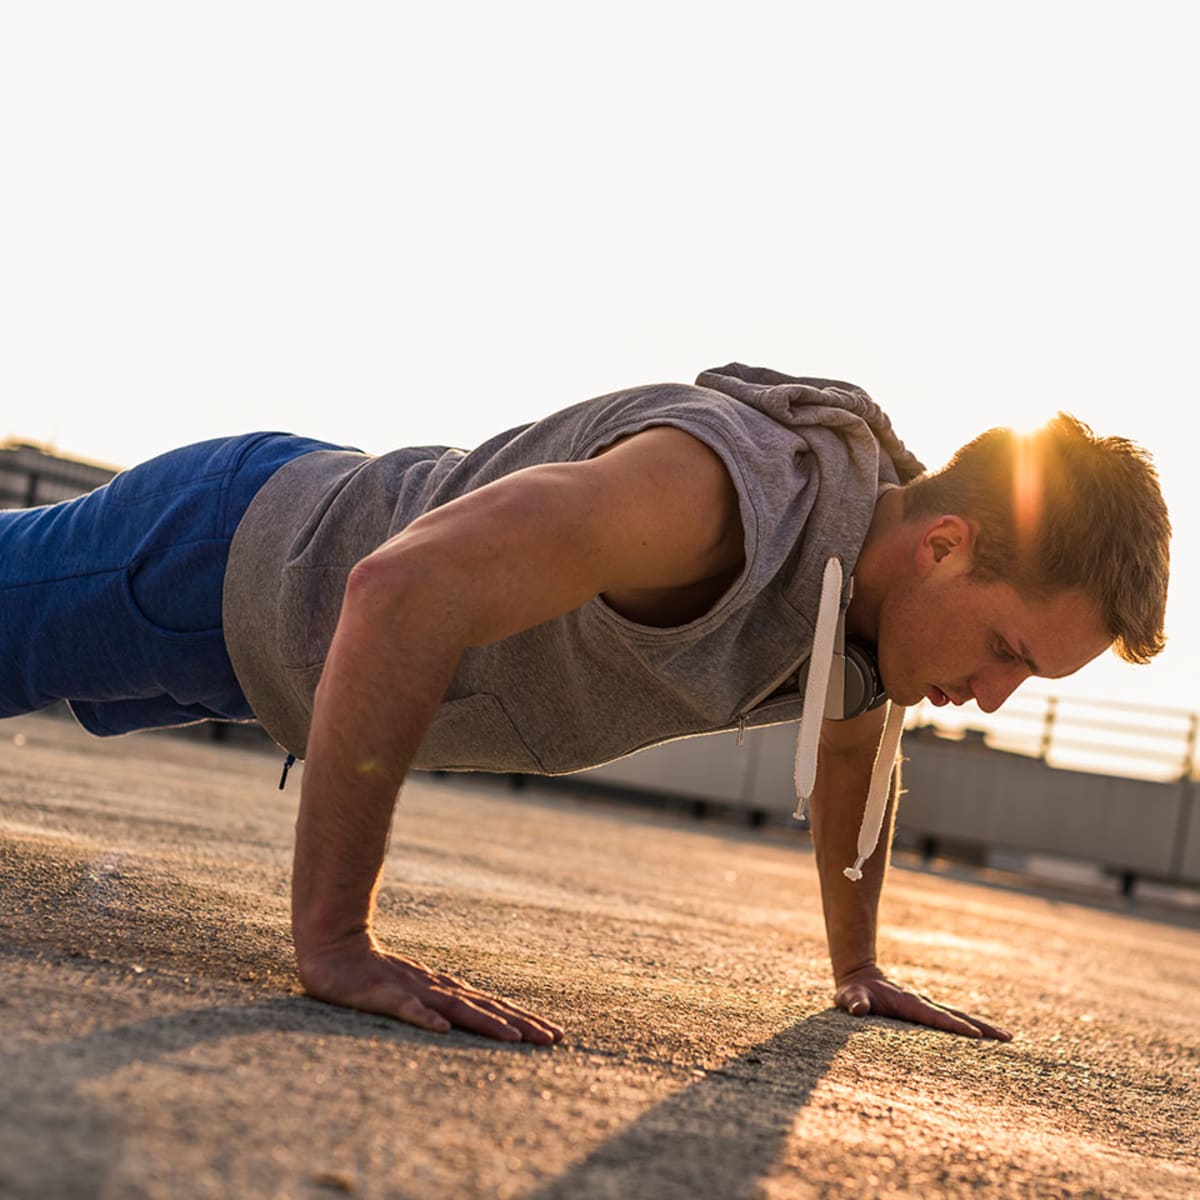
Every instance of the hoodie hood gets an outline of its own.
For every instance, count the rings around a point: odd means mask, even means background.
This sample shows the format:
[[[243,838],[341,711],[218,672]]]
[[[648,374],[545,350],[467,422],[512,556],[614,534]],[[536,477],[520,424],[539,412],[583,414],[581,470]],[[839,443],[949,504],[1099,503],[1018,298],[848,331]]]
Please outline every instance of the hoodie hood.
[[[879,483],[907,483],[925,470],[894,432],[890,421],[865,391],[842,381],[790,376],[774,371],[735,363],[701,373],[696,383],[746,403],[815,444],[811,448],[820,456],[820,445],[833,433],[842,444],[848,461],[862,472],[874,462]],[[795,771],[798,819],[806,816],[817,773],[820,725],[826,712],[827,691],[842,678],[838,647],[844,636],[844,611],[853,587],[844,588],[842,559],[831,544],[821,570],[821,592],[813,645],[807,669],[804,704],[798,729]],[[875,757],[857,841],[857,858],[842,874],[853,882],[863,879],[863,867],[876,848],[882,833],[904,718],[904,709],[888,700],[884,725]],[[811,555],[801,570],[815,577]]]
[[[799,432],[814,427],[837,430],[844,436],[855,441],[870,435],[890,460],[895,478],[884,482],[906,483],[924,472],[925,467],[905,446],[895,432],[889,419],[865,390],[847,382],[813,377],[796,377],[766,368],[751,367],[736,362],[704,371],[696,378],[696,385],[720,392],[754,408],[781,424]],[[881,479],[889,473],[881,462]]]
[[[843,381],[787,375],[777,371],[734,363],[701,372],[696,385],[719,394],[726,406],[730,398],[787,431],[795,452],[791,485],[796,489],[796,508],[780,525],[801,530],[778,573],[786,598],[798,613],[816,614],[821,599],[823,568],[831,556],[842,563],[845,586],[841,599],[843,610],[850,600],[850,579],[874,515],[878,497],[885,487],[904,484],[923,472],[923,464],[904,446],[886,415],[863,389]],[[782,473],[771,478],[769,486],[777,489],[789,486]]]

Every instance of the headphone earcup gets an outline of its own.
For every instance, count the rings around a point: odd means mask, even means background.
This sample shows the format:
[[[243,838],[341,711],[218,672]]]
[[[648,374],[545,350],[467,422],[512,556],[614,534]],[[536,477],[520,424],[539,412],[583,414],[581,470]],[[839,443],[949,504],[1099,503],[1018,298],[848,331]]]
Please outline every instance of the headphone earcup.
[[[872,649],[860,642],[847,638],[845,646],[844,719],[855,717],[877,706],[887,698],[883,690],[876,659]]]

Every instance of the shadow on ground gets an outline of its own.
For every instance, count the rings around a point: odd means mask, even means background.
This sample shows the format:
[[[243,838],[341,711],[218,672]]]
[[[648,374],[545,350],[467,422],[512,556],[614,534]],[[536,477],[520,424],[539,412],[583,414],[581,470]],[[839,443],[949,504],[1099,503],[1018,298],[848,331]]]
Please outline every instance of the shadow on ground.
[[[747,1200],[760,1194],[760,1182],[771,1170],[803,1109],[852,1033],[852,1020],[834,1011],[817,1013],[705,1073],[703,1078],[655,1106],[554,1181],[529,1195],[528,1200],[597,1200],[601,1198],[688,1194]]]
[[[691,1194],[750,1200],[779,1157],[797,1119],[852,1032],[850,1019],[831,1011],[816,1014],[736,1056],[648,1110],[550,1183],[528,1194],[527,1200],[587,1200],[591,1198]],[[21,1196],[76,1196],[82,1172],[99,1194],[123,1155],[125,1130],[109,1104],[89,1104],[89,1084],[129,1067],[146,1065],[206,1042],[262,1033],[288,1033],[421,1043],[429,1036],[383,1019],[342,1012],[300,996],[188,1010],[0,1054],[0,1069],[11,1084],[5,1108],[15,1119],[8,1133],[18,1138],[53,1126],[61,1153],[19,1162]],[[8,1173],[0,1169],[0,1191]]]
[[[381,1017],[346,1012],[300,996],[185,1010],[13,1051],[0,1051],[0,1074],[7,1081],[5,1103],[9,1126],[0,1137],[0,1147],[15,1137],[18,1147],[27,1134],[26,1147],[40,1147],[33,1156],[0,1154],[0,1195],[55,1197],[105,1194],[105,1182],[125,1151],[125,1128],[110,1102],[90,1103],[89,1084],[107,1081],[126,1067],[141,1068],[204,1043],[266,1033],[297,1033],[309,1039],[335,1037],[417,1044],[429,1036]],[[57,1154],[43,1153],[47,1130],[53,1130]],[[228,1068],[199,1065],[189,1068],[228,1076]],[[19,1188],[5,1168],[7,1164],[19,1171]],[[90,1180],[85,1193],[80,1191],[80,1177]]]

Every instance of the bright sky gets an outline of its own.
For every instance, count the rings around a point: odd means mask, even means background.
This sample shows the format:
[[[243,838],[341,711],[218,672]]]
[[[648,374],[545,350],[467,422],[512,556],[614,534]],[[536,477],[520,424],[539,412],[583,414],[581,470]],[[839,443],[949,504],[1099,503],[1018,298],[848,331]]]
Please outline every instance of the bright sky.
[[[1188,4],[1017,3],[997,7],[952,3],[528,3],[40,3],[0,7],[0,384],[4,432],[124,465],[190,440],[259,428],[283,428],[377,450],[429,441],[464,445],[582,398],[635,383],[684,379],[730,359],[858,381],[889,411],[900,434],[931,466],[989,424],[1037,422],[1061,407],[1156,454],[1177,529],[1168,652],[1150,669],[1096,663],[1072,684],[1084,693],[1197,707],[1187,665],[1200,657],[1191,614],[1200,610],[1195,489],[1197,280],[1200,276],[1195,121],[1200,96]]]

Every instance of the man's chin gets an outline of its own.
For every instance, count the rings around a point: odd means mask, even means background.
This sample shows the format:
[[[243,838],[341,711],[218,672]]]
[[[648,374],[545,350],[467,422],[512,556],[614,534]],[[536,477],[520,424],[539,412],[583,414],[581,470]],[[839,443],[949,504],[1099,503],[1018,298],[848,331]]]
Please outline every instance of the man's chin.
[[[913,684],[897,683],[894,688],[888,685],[886,680],[882,680],[885,691],[892,703],[905,707],[913,707],[920,703],[927,698],[926,693],[920,689],[918,685]]]
[[[878,661],[879,679],[885,693],[892,703],[906,708],[915,706],[926,698],[922,685],[912,679],[896,678],[893,672],[889,671],[882,661]]]

